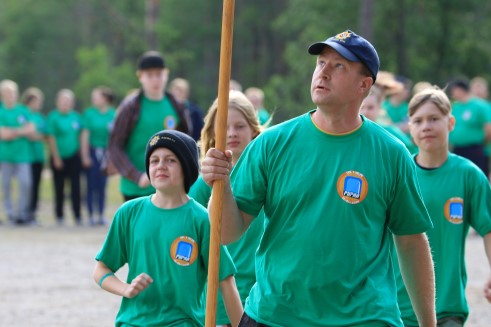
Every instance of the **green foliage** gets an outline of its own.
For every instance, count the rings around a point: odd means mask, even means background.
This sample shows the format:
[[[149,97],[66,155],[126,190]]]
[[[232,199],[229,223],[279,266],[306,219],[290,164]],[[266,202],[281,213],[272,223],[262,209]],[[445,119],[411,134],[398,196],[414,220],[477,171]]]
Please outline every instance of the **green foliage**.
[[[127,62],[117,66],[114,65],[111,59],[111,55],[106,46],[100,44],[92,48],[88,48],[82,47],[78,49],[76,56],[78,65],[80,72],[79,77],[74,86],[74,90],[80,99],[84,108],[90,105],[90,95],[93,88],[102,85],[112,88],[118,98],[122,98],[130,89],[138,87],[134,65]]]
[[[360,34],[370,36],[380,55],[383,69],[409,77],[415,82],[425,80],[442,86],[455,75],[482,76],[491,80],[491,24],[491,2],[483,0],[462,1],[458,0],[353,0],[337,1],[315,0],[236,0],[232,70],[232,78],[238,80],[244,88],[257,85],[265,90],[267,108],[275,111],[275,123],[314,108],[310,98],[310,85],[315,59],[306,53],[308,45],[349,28]],[[150,48],[148,35],[155,35],[156,49],[163,53],[171,72],[171,78],[184,77],[190,81],[192,88],[191,98],[206,109],[217,96],[221,38],[222,1],[160,0],[135,1],[131,0],[1,0],[0,5],[0,79],[9,78],[17,81],[22,89],[32,85],[40,87],[46,94],[46,109],[52,108],[54,95],[59,88],[70,88],[75,90],[80,108],[89,105],[92,87],[103,84],[113,88],[121,99],[129,89],[139,86],[135,75],[135,64],[139,55]],[[157,4],[156,23],[153,29],[146,28],[147,5],[151,1]],[[365,13],[362,8],[372,9]]]

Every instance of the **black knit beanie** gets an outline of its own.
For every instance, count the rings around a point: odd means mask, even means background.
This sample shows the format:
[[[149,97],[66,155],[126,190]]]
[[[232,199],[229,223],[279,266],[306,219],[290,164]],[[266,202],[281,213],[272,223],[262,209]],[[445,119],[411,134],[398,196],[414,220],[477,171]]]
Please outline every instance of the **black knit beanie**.
[[[145,164],[147,176],[150,178],[149,173],[149,159],[153,151],[158,148],[166,148],[172,151],[178,158],[181,164],[184,176],[184,180],[185,192],[188,193],[191,186],[197,179],[199,172],[199,159],[198,148],[195,140],[186,134],[175,130],[163,130],[153,135],[147,144],[145,154]]]

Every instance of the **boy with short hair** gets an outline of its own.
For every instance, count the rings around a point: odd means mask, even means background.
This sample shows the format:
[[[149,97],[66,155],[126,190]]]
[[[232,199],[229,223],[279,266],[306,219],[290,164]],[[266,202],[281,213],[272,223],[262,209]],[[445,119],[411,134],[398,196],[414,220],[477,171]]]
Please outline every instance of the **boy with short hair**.
[[[187,195],[190,187],[198,177],[198,149],[195,141],[189,136],[178,131],[166,130],[155,134],[146,145],[145,160],[146,173],[156,191],[154,194],[126,202],[116,213],[105,242],[102,248],[96,257],[97,262],[93,275],[96,282],[105,290],[124,297],[116,321],[116,326],[130,324],[134,326],[203,326],[204,304],[201,297],[207,277],[210,225],[206,209]],[[227,250],[222,247],[221,252],[220,277],[220,287],[228,314],[234,326],[237,326],[243,311],[233,275],[236,270]],[[113,273],[127,262],[129,267],[127,282],[120,281]]]
[[[479,168],[468,159],[449,152],[449,134],[454,128],[456,122],[449,99],[443,90],[433,88],[422,91],[414,96],[409,103],[409,126],[412,138],[418,147],[418,153],[414,155],[413,159],[417,166],[417,175],[425,205],[435,228],[426,231],[432,251],[435,269],[436,291],[436,313],[439,327],[456,327],[463,326],[468,317],[469,309],[465,294],[467,278],[465,262],[465,244],[469,229],[473,227],[483,238],[484,246],[488,261],[488,269],[491,264],[491,190],[488,180]],[[397,262],[393,262],[398,280],[398,302],[405,327],[419,326],[398,269]],[[489,278],[483,290],[484,297],[491,303],[491,278]]]

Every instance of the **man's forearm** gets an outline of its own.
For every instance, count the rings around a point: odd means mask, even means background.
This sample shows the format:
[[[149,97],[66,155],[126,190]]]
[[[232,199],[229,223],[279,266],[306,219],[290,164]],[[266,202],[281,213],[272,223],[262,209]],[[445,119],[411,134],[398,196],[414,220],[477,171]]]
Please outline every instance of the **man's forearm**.
[[[223,193],[222,204],[217,204],[222,206],[222,221],[221,240],[222,244],[227,244],[232,243],[238,240],[247,229],[250,223],[252,218],[245,214],[240,211],[230,188],[230,184],[224,182],[224,189]],[[210,218],[213,209],[210,206]],[[212,196],[211,201],[214,201]]]
[[[395,236],[395,240],[397,248],[400,268],[401,273],[419,323],[420,327],[432,327],[436,326],[435,298],[435,282],[433,262],[429,245],[427,238],[425,234],[414,234],[416,235]]]

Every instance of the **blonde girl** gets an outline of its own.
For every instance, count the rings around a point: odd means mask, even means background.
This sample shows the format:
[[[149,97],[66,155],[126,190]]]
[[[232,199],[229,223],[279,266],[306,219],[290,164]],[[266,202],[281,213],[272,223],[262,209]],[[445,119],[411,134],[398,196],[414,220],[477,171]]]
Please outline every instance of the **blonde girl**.
[[[243,93],[239,91],[231,90],[229,96],[226,143],[226,150],[232,151],[232,164],[235,165],[247,145],[256,137],[261,133],[262,127],[259,122],[253,105]],[[264,214],[262,210],[257,218],[252,222],[248,230],[239,241],[226,246],[236,266],[237,270],[235,278],[243,307],[250,290],[256,281],[255,268],[255,253],[264,230]],[[201,133],[201,153],[202,159],[210,148],[215,147],[215,120],[219,101],[215,100],[211,106],[205,118],[205,123]],[[189,192],[189,196],[193,198],[204,206],[207,206],[211,195],[211,189],[203,180],[200,176]],[[227,316],[221,295],[219,293],[216,321],[218,326],[231,326],[230,320]]]

